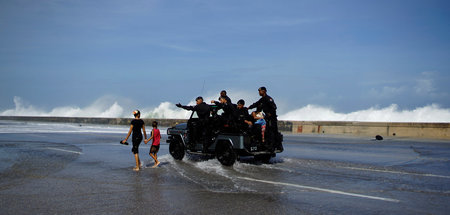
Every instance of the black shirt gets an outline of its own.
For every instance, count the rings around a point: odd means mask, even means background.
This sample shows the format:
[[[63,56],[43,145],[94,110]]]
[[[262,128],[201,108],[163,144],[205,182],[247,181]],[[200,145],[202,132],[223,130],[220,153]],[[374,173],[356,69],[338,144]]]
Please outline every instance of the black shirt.
[[[235,113],[235,107],[230,103],[220,103],[216,101],[215,103],[218,107],[218,108],[223,110],[225,112],[221,115],[224,117],[229,118],[229,119],[233,117]]]
[[[145,123],[144,122],[142,119],[133,119],[130,124],[133,125],[132,136],[133,134],[132,138],[135,139],[139,138],[142,139],[142,135],[141,130]]]
[[[227,101],[228,104],[232,104],[231,100],[228,96],[224,96]],[[220,101],[221,96],[220,98],[219,96],[218,100]]]
[[[251,117],[248,112],[248,109],[245,107],[244,107],[240,109],[238,108],[236,108],[235,116],[237,121],[242,122],[245,120],[252,121]]]
[[[196,111],[199,118],[200,119],[207,119],[209,117],[210,113],[210,106],[208,105],[204,102],[201,103],[195,106],[182,106],[181,108],[188,110],[195,111]]]
[[[258,110],[258,111],[262,110],[266,115],[266,116],[270,118],[278,116],[276,115],[276,111],[277,107],[274,101],[270,96],[267,95],[262,97],[259,100],[247,108],[251,109],[256,107]]]

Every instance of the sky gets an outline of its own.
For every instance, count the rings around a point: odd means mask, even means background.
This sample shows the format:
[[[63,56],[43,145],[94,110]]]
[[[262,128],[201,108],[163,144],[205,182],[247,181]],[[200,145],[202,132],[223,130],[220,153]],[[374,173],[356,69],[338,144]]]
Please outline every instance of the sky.
[[[87,115],[97,115],[116,110],[121,114],[137,109],[158,110],[167,106],[170,110],[175,103],[192,104],[196,96],[216,99],[224,88],[234,102],[243,97],[249,105],[259,99],[257,89],[264,85],[278,106],[279,115],[300,111],[304,116],[313,112],[302,112],[315,107],[316,112],[322,108],[339,114],[362,113],[368,110],[416,111],[426,109],[450,113],[450,25],[450,2],[433,0],[322,0],[312,1],[296,0],[276,1],[260,0],[256,1],[180,0],[169,1],[159,0],[94,0],[0,0],[0,111],[1,115],[20,115],[17,110],[40,113],[55,114],[60,111],[81,109]],[[94,109],[104,105],[102,110]]]

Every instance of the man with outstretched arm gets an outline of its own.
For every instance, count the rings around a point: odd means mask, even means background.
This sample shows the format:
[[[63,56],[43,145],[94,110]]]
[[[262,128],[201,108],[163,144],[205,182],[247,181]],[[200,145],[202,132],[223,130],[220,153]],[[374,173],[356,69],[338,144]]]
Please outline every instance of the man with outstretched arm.
[[[208,146],[209,148],[209,143],[206,138],[208,135],[209,130],[207,127],[211,109],[209,105],[204,102],[202,97],[200,96],[196,98],[196,105],[194,106],[184,106],[179,103],[175,105],[177,106],[177,107],[196,112],[198,116],[199,120],[198,121],[198,125],[193,128],[194,130],[189,134],[193,136],[189,137],[193,140],[200,140],[201,144],[203,144],[203,152],[207,152]]]
[[[200,119],[206,119],[209,117],[210,111],[210,106],[206,104],[201,96],[200,96],[196,98],[196,105],[194,106],[184,106],[179,103],[175,105],[177,106],[177,107],[192,111],[196,111]]]

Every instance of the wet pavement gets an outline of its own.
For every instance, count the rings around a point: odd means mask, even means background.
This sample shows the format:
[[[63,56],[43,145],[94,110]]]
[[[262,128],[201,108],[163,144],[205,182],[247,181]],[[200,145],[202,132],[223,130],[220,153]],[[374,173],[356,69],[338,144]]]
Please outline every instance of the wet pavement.
[[[198,157],[175,162],[168,153],[168,145],[164,142],[166,138],[164,134],[159,155],[161,166],[152,169],[153,161],[148,155],[149,145],[141,144],[140,153],[145,168],[139,172],[133,172],[134,159],[130,146],[119,145],[119,141],[126,135],[128,127],[92,127],[58,124],[36,124],[9,122],[0,122],[0,214],[250,214],[448,214],[450,198],[450,141],[391,139],[377,141],[370,138],[314,135],[284,135],[285,152],[272,159],[272,164],[261,164],[250,158],[243,158],[232,167],[224,167],[215,159],[203,160]]]

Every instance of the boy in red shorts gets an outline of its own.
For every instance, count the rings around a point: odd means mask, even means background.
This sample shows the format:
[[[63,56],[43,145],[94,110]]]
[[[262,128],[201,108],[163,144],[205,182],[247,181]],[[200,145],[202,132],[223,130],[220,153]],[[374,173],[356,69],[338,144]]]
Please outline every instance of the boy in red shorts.
[[[160,145],[160,140],[161,138],[160,131],[157,127],[158,122],[154,121],[153,120],[152,125],[153,129],[152,129],[150,138],[144,141],[146,145],[150,140],[154,139],[153,140],[150,150],[149,155],[154,159],[155,163],[153,166],[153,168],[157,167],[160,163],[157,159],[157,152],[159,151]]]

